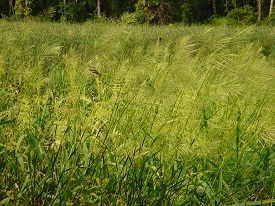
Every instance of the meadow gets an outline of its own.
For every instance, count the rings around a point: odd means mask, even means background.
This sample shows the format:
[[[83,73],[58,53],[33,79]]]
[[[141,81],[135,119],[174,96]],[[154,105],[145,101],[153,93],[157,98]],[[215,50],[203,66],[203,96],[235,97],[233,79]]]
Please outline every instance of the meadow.
[[[275,203],[275,27],[255,26],[212,26],[202,25],[186,26],[180,25],[156,26],[94,23],[74,24],[26,21],[10,22],[1,19],[0,24],[0,205],[190,205],[271,205]]]

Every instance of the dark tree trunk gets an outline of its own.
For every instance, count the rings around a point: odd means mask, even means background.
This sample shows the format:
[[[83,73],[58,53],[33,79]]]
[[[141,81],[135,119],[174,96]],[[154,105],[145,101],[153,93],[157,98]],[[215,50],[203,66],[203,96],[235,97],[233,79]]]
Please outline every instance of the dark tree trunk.
[[[64,16],[66,12],[66,0],[63,0],[64,6]]]
[[[100,17],[101,15],[101,1],[99,0],[97,0],[97,16]]]
[[[270,17],[273,11],[274,0],[270,0],[270,7],[269,11],[269,15]]]
[[[14,16],[14,9],[13,0],[9,0],[9,12],[10,16],[12,13]]]
[[[217,13],[217,7],[216,0],[212,0],[213,6],[213,14],[216,15]]]
[[[261,22],[262,18],[262,0],[258,0],[258,22]]]

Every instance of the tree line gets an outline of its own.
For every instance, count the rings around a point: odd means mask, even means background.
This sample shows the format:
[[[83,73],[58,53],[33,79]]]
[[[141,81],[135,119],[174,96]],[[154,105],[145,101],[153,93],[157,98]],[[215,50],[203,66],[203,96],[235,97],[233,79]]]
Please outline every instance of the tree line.
[[[91,19],[117,20],[121,18],[134,20],[136,22],[141,23],[164,24],[179,22],[183,22],[187,24],[198,23],[203,23],[216,20],[221,19],[226,17],[234,22],[240,22],[251,23],[260,22],[267,19],[274,20],[273,8],[274,0],[0,0],[0,11],[1,17],[21,18],[38,17],[54,21],[63,21],[82,22]]]

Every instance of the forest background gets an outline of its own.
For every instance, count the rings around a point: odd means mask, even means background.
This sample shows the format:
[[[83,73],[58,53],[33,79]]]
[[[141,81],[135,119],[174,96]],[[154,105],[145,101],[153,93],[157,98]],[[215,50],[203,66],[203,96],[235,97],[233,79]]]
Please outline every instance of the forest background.
[[[39,20],[82,22],[89,20],[106,21],[118,21],[126,23],[168,24],[181,22],[187,25],[195,23],[201,23],[224,24],[228,25],[235,24],[253,24],[257,23],[266,24],[275,24],[275,16],[273,12],[274,0],[0,0],[0,18],[9,18],[13,19],[28,18],[35,18]]]

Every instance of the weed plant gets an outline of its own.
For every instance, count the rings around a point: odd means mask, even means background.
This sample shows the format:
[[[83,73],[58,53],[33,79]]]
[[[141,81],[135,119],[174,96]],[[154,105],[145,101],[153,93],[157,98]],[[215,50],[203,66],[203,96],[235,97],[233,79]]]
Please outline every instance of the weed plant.
[[[274,102],[275,50],[275,28],[251,27],[167,26],[161,27],[90,23],[75,25],[60,23],[10,22],[2,20],[0,26],[0,205],[270,205],[274,202],[275,160],[275,107]]]

